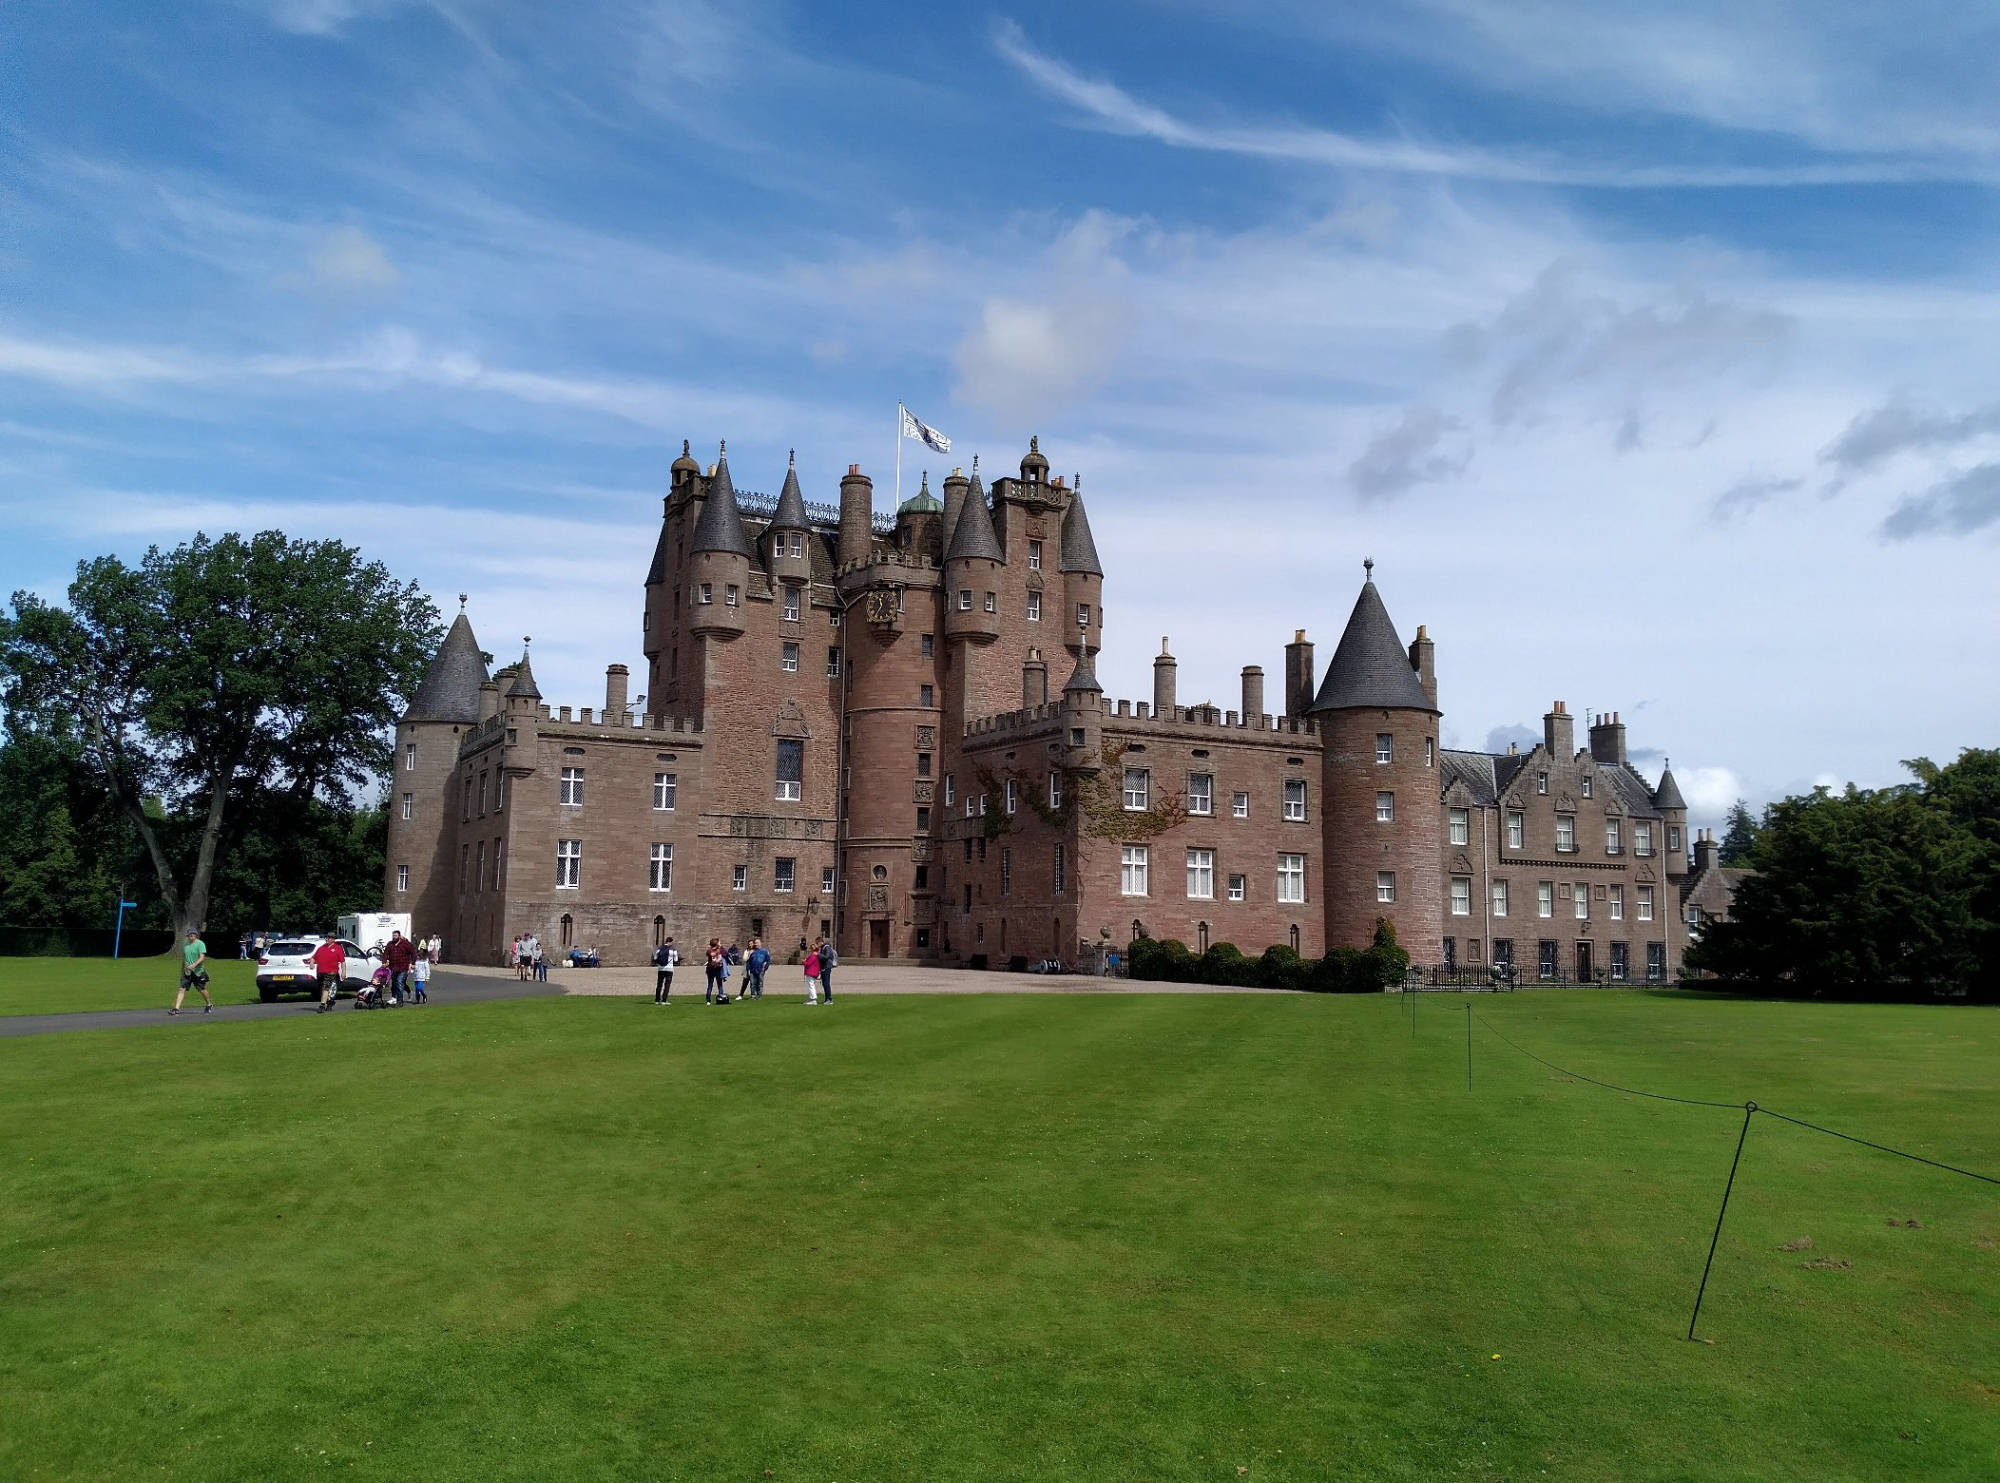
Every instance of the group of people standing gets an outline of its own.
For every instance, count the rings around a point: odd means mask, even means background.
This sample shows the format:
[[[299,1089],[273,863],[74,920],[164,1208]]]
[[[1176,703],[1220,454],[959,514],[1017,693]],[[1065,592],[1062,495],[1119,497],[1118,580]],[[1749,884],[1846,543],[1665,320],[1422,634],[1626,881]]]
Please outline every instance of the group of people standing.
[[[732,1003],[727,986],[733,967],[741,965],[747,980],[738,998],[761,999],[772,956],[760,937],[753,937],[747,955],[734,943],[725,947],[717,937],[711,937],[704,952],[705,1004]],[[835,948],[823,935],[816,946],[805,955],[806,1004],[832,1002],[832,972],[838,961]],[[682,960],[673,937],[667,936],[655,951],[652,960],[656,973],[654,1004],[669,1004],[674,972]]]
[[[362,1009],[428,1003],[427,986],[439,946],[435,935],[422,945],[395,930],[382,950],[380,964],[367,984],[355,993],[355,1008]],[[338,941],[329,937],[310,954],[317,976],[320,1001],[316,1012],[323,1013],[333,1010],[342,979],[347,954]]]
[[[548,966],[541,941],[533,931],[514,936],[509,949],[509,965],[515,969],[517,980],[547,982]]]

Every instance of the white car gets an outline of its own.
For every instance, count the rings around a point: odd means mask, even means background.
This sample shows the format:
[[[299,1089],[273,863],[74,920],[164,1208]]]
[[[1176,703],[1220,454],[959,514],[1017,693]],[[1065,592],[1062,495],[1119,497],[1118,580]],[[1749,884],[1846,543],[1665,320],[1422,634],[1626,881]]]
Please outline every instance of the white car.
[[[317,993],[318,973],[311,956],[326,939],[316,936],[301,935],[274,939],[259,957],[256,984],[263,1002],[274,1002],[282,992]],[[365,951],[352,941],[337,939],[345,953],[341,989],[350,993],[369,982],[381,962],[380,955]]]

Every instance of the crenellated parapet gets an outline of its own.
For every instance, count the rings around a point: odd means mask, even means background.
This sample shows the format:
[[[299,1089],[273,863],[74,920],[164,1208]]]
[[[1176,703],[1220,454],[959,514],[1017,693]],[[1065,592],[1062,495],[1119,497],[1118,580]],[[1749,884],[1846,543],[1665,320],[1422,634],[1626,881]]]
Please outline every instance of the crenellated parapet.
[[[1145,701],[1105,700],[1102,714],[1105,724],[1129,731],[1141,726],[1161,733],[1190,734],[1233,733],[1230,740],[1266,739],[1289,744],[1299,737],[1318,738],[1318,727],[1312,719],[1263,714],[1246,716],[1209,706],[1175,707],[1171,715],[1156,713],[1152,705]],[[963,734],[968,739],[1002,739],[1062,718],[1064,707],[1059,701],[967,720]]]

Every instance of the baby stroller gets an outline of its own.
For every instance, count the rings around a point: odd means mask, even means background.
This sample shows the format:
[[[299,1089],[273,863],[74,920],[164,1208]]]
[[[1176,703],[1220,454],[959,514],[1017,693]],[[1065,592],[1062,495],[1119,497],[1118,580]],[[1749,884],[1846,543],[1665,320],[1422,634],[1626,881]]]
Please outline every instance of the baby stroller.
[[[368,983],[357,990],[354,997],[354,1007],[358,1010],[395,1007],[399,1001],[388,997],[388,991],[391,980],[390,970],[385,965],[377,968]]]

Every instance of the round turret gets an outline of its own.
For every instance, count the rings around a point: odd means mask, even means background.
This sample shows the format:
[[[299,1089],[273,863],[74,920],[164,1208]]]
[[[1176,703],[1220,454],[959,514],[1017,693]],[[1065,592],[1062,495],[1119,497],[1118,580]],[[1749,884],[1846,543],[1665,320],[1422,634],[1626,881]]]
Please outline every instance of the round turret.
[[[700,464],[691,457],[688,440],[684,440],[682,455],[674,461],[670,468],[670,489],[679,489],[688,477],[700,475]]]
[[[1020,476],[1023,482],[1040,485],[1047,482],[1050,461],[1040,453],[1038,435],[1031,437],[1030,449],[1020,462]]]
[[[778,502],[763,538],[768,569],[777,586],[804,586],[812,580],[811,555],[812,533],[796,473],[794,456],[787,469]]]
[[[743,606],[747,594],[752,552],[730,476],[723,444],[691,539],[690,629],[696,636],[734,638],[746,630]]]
[[[1000,631],[999,597],[1004,573],[1004,554],[985,500],[969,492],[959,514],[944,561],[945,634],[948,640],[987,644],[997,639]]]

